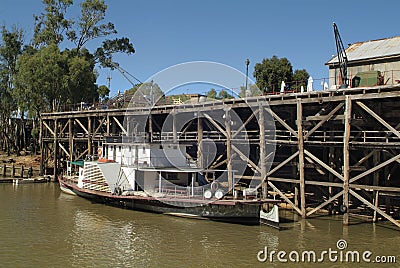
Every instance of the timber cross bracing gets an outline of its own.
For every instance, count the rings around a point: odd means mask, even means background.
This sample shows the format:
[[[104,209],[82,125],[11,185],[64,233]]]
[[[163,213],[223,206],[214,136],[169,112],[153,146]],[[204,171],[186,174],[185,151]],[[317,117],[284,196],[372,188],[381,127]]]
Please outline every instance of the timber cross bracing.
[[[156,143],[168,141],[189,144],[187,156],[200,166],[212,169],[227,169],[229,185],[255,177],[264,196],[272,192],[290,204],[296,212],[306,218],[323,209],[333,213],[340,208],[344,214],[344,224],[349,224],[349,212],[365,214],[375,221],[384,218],[399,226],[400,212],[397,200],[400,196],[400,86],[382,86],[378,87],[294,94],[285,94],[241,99],[174,106],[157,106],[152,109],[138,107],[125,109],[76,111],[41,114],[42,156],[43,170],[51,166],[55,175],[62,167],[65,159],[76,160],[97,152],[97,147],[108,137],[120,137],[135,127],[133,123],[127,123],[126,116],[143,119],[147,122],[145,128],[147,140]],[[238,161],[247,163],[243,174],[234,174],[231,166]],[[217,154],[211,161],[207,150],[210,139],[216,144]],[[245,140],[250,144],[249,152],[244,152],[240,143]],[[173,114],[171,125],[163,126],[169,114]],[[182,126],[176,124],[186,117],[194,117]],[[231,124],[240,118],[240,126]],[[275,153],[270,150],[275,146]],[[276,127],[270,128],[272,122]]]

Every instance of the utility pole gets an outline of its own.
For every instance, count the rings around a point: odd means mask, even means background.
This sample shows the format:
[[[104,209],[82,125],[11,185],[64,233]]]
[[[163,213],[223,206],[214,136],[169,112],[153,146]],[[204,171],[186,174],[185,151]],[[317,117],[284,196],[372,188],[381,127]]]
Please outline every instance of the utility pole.
[[[246,59],[245,63],[246,65],[246,78],[245,87],[246,93],[247,95],[248,83],[248,67],[250,62],[249,59]]]

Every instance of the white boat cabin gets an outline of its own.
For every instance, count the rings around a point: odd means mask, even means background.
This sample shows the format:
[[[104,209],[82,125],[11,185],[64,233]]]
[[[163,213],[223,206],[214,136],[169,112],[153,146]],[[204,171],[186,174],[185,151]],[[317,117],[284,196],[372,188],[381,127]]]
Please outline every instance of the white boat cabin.
[[[99,158],[101,158],[118,163],[124,166],[147,167],[151,167],[155,168],[160,167],[189,167],[186,155],[186,146],[182,145],[174,145],[170,144],[166,145],[160,144],[133,144],[111,143],[105,143],[98,151]]]

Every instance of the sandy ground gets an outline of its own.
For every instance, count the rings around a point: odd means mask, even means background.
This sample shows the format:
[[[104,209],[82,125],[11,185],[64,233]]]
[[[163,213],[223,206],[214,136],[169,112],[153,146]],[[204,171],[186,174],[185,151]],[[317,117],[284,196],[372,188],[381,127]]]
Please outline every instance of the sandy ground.
[[[40,155],[26,155],[22,154],[21,156],[12,155],[8,156],[6,152],[0,151],[0,164],[6,163],[10,165],[12,161],[9,160],[13,160],[14,164],[14,165],[19,166],[23,165],[26,167],[31,167],[36,168],[40,167]]]

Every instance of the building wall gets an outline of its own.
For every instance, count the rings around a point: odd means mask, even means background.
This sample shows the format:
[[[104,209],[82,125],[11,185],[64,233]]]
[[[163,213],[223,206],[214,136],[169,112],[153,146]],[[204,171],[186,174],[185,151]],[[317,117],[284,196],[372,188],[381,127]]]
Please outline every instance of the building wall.
[[[380,72],[384,76],[384,80],[386,84],[399,84],[396,80],[400,80],[400,61],[399,60],[395,61],[390,61],[368,62],[356,64],[348,64],[348,76],[350,80],[350,84],[355,75],[360,72],[371,71],[375,70]],[[340,77],[340,72],[338,68],[331,68],[330,66],[329,73],[329,88],[332,89],[338,88],[335,86],[341,84]]]

